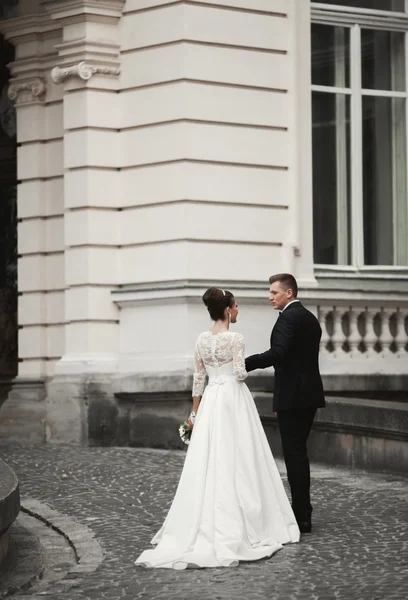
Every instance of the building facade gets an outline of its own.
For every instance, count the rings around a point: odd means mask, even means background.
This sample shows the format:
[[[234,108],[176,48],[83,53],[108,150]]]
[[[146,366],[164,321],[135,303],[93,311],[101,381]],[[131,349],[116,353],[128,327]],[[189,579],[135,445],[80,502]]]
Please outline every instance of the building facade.
[[[275,317],[268,303],[268,278],[273,272],[290,271],[298,278],[303,302],[316,314],[322,326],[321,367],[329,393],[402,393],[407,389],[408,245],[407,146],[407,58],[408,7],[405,0],[332,0],[325,3],[297,0],[6,0],[0,22],[1,42],[1,239],[0,292],[3,296],[1,373],[4,383],[3,429],[19,438],[31,421],[30,438],[73,443],[151,443],[152,436],[170,446],[175,424],[188,410],[196,335],[210,324],[200,296],[210,284],[232,290],[240,304],[239,330],[244,334],[248,353],[266,349]],[[272,384],[270,373],[258,373],[251,379],[254,389],[270,391]]]

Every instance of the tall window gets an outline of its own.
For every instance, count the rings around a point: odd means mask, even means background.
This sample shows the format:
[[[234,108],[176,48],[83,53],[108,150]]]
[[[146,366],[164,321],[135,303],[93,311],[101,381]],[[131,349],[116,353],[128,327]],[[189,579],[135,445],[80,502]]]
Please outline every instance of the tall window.
[[[314,263],[326,265],[350,265],[360,269],[371,266],[408,266],[407,128],[407,86],[406,41],[408,26],[405,0],[327,0],[324,4],[312,3],[312,85],[313,151]]]

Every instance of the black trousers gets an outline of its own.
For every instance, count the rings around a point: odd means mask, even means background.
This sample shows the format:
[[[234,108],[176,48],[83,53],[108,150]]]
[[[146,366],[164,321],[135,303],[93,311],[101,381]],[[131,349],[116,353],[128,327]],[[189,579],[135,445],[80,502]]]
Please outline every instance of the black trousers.
[[[305,521],[310,519],[313,508],[310,499],[310,466],[307,451],[307,441],[317,408],[308,407],[303,409],[296,409],[281,411],[277,413],[283,451],[292,498],[292,507],[295,515],[298,521]]]

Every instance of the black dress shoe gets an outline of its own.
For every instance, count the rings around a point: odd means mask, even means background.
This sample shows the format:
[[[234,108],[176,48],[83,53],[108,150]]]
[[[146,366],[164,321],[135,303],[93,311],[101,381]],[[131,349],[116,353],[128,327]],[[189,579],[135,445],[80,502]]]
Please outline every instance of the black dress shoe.
[[[312,529],[312,525],[310,520],[306,520],[304,521],[298,521],[298,523],[299,529],[301,533],[311,533]]]

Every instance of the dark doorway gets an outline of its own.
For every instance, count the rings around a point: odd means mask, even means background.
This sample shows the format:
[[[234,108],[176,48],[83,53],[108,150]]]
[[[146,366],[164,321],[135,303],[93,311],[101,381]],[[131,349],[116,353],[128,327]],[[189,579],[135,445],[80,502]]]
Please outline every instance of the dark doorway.
[[[15,109],[7,95],[10,76],[8,64],[14,60],[14,47],[0,35],[0,379],[8,379],[16,376],[18,372],[18,332],[17,309],[17,150]]]

